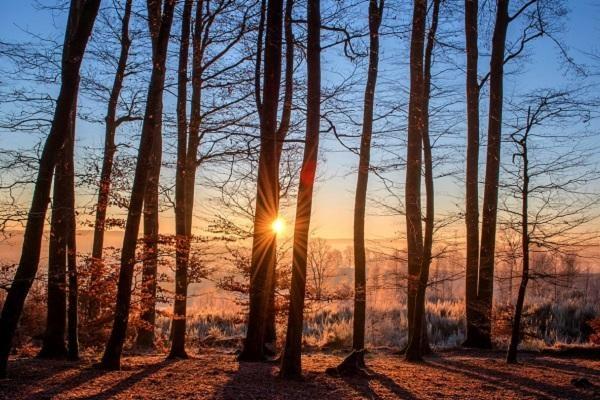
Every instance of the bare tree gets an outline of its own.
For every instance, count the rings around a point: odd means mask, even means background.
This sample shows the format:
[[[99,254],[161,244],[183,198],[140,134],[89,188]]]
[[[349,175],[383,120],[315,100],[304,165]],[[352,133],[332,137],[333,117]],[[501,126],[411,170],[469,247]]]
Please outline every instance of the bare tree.
[[[92,274],[96,277],[102,277],[102,255],[104,243],[104,235],[111,183],[111,177],[116,149],[115,136],[119,125],[132,117],[128,116],[116,117],[119,99],[124,82],[131,42],[129,31],[129,25],[132,9],[132,0],[126,0],[121,22],[120,51],[113,83],[108,102],[105,120],[105,128],[104,149],[98,196],[97,200],[92,251]],[[90,318],[97,317],[98,309],[90,303]],[[91,279],[92,283],[97,279]]]
[[[278,186],[277,127],[277,113],[280,84],[281,68],[283,5],[282,0],[269,0],[267,6],[266,40],[264,66],[265,83],[263,89],[260,129],[261,142],[257,181],[257,190],[254,225],[251,268],[252,274],[250,284],[250,300],[247,331],[243,350],[238,359],[245,361],[261,361],[264,356],[264,344],[267,321],[267,312],[270,300],[270,291],[272,284],[272,267],[275,262],[275,248],[272,244],[275,239],[275,234],[271,227],[277,216],[278,195],[276,190]]]
[[[424,126],[424,73],[423,64],[427,2],[423,0],[415,0],[413,8],[411,43],[410,50],[410,91],[407,146],[405,199],[408,261],[408,309],[409,313],[408,317],[410,326],[409,333],[409,345],[406,352],[406,360],[417,360],[421,358],[420,339],[423,312],[417,300],[420,291],[423,260],[423,235],[421,217],[421,182],[423,130]]]
[[[138,157],[125,230],[121,255],[121,264],[114,321],[110,337],[100,364],[103,368],[112,369],[120,369],[120,358],[125,338],[128,323],[131,295],[131,287],[134,269],[136,244],[149,171],[152,165],[152,156],[155,140],[155,135],[160,133],[159,127],[162,121],[162,99],[165,76],[165,66],[170,33],[176,0],[165,0],[162,12],[160,0],[147,0],[150,30],[159,32],[156,41],[155,57],[148,90],[146,109],[138,153]]]
[[[480,80],[477,88],[474,87],[474,75],[477,70],[477,48],[476,39],[477,3],[465,2],[467,17],[465,29],[468,45],[468,147],[467,162],[468,166],[467,185],[467,251],[468,255],[466,279],[467,337],[464,345],[472,347],[487,348],[492,347],[491,334],[491,325],[493,301],[493,293],[499,176],[500,172],[503,95],[504,65],[522,54],[528,43],[542,36],[548,36],[560,47],[559,43],[553,36],[553,29],[549,26],[548,21],[559,17],[562,13],[560,5],[554,6],[552,2],[541,0],[523,1],[516,3],[516,10],[510,15],[510,0],[496,0],[495,22],[491,44],[490,70]],[[476,184],[478,177],[477,163],[478,155],[478,143],[475,139],[479,129],[478,116],[478,95],[483,87],[489,80],[489,97],[486,166],[480,242],[477,240],[478,230],[474,230],[479,218],[474,206],[478,204]],[[507,42],[508,26],[521,19],[523,30],[515,41]],[[477,261],[475,250],[476,244],[480,247]]]
[[[355,268],[353,333],[353,351],[335,370],[339,373],[354,373],[357,369],[364,368],[365,331],[366,315],[366,291],[367,286],[366,277],[365,224],[367,189],[370,166],[371,144],[373,129],[373,117],[375,105],[375,91],[378,73],[379,57],[379,31],[383,14],[384,0],[369,0],[369,61],[367,79],[364,96],[363,111],[363,120],[356,191],[355,195],[354,222],[354,250],[353,257]]]
[[[303,325],[304,302],[305,298],[308,239],[310,224],[313,192],[317,163],[319,140],[321,93],[321,65],[320,61],[321,51],[320,33],[321,29],[320,0],[307,2],[307,23],[308,27],[307,46],[307,103],[306,136],[303,161],[300,178],[294,233],[294,238],[289,311],[286,338],[281,361],[280,376],[286,379],[300,378],[302,372],[301,363],[301,352]]]
[[[578,92],[547,90],[526,97],[526,106],[518,105],[514,108],[515,118],[510,127],[514,129],[509,138],[514,145],[513,166],[506,168],[507,181],[502,187],[509,194],[502,205],[502,211],[507,215],[503,225],[505,229],[520,233],[521,281],[519,285],[512,324],[511,338],[507,356],[507,363],[517,363],[517,351],[521,336],[521,321],[529,279],[546,279],[548,275],[539,269],[532,271],[530,265],[533,255],[543,252],[574,254],[583,247],[592,243],[598,233],[583,228],[599,216],[594,212],[600,199],[589,191],[589,185],[600,179],[597,166],[584,161],[590,149],[584,151],[585,142],[591,139],[588,134],[582,134],[574,131],[579,124],[588,125],[590,104],[577,98]],[[521,204],[520,211],[516,204],[517,200]]]
[[[56,107],[51,129],[44,145],[25,232],[21,259],[12,284],[4,304],[0,321],[0,376],[6,376],[7,362],[12,340],[25,300],[36,274],[38,267],[44,223],[52,181],[52,175],[56,165],[58,149],[62,147],[68,135],[72,111],[77,93],[80,67],[100,4],[100,0],[72,0],[63,49],[63,55],[60,93],[56,103]]]
[[[478,0],[465,0],[465,22],[466,56],[467,60],[466,71],[467,132],[465,217],[466,227],[466,270],[465,293],[465,303],[467,318],[467,336],[465,346],[470,346],[480,341],[473,336],[478,332],[477,326],[472,326],[475,322],[477,311],[473,309],[476,305],[478,281],[479,257],[479,175],[479,141],[480,137],[479,116],[480,93],[478,73],[478,12],[479,4]]]

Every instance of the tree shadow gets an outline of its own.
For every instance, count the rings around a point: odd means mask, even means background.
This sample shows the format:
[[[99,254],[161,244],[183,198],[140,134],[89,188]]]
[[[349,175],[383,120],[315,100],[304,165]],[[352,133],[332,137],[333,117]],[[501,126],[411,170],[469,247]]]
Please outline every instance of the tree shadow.
[[[30,400],[42,398],[53,398],[58,395],[71,392],[80,386],[88,383],[93,380],[110,372],[110,371],[97,369],[92,366],[87,366],[79,371],[77,374],[62,381],[58,384],[55,384],[40,392],[31,393],[23,398]],[[166,360],[158,363],[144,366],[138,371],[122,379],[116,378],[117,382],[109,388],[99,393],[81,398],[86,399],[106,399],[111,398],[124,391],[149,376],[157,372],[173,361]]]
[[[34,382],[43,384],[47,381],[51,381],[55,376],[78,367],[82,363],[79,361],[55,360],[48,360],[36,358],[20,358],[9,362],[8,378],[0,381],[0,394],[6,393],[10,393],[12,398],[21,397],[26,396],[28,391],[31,387],[30,383]]]
[[[368,367],[366,370],[368,376],[358,376],[342,377],[343,381],[350,387],[354,389],[360,395],[370,399],[382,399],[382,397],[374,391],[369,382],[377,382],[400,399],[411,400],[417,400],[418,398],[412,393],[398,384],[396,381],[385,375],[377,372]]]
[[[126,390],[133,386],[147,377],[156,373],[171,364],[172,364],[178,361],[167,359],[157,363],[146,366],[137,372],[118,382],[111,387],[99,393],[86,397],[82,397],[82,399],[109,399]]]
[[[515,368],[515,373],[510,373],[503,370],[483,366],[479,364],[475,365],[455,360],[445,358],[437,360],[431,360],[428,365],[446,372],[462,376],[482,383],[483,384],[495,386],[498,390],[504,390],[509,389],[521,394],[538,398],[581,398],[582,392],[573,388],[552,384],[539,380],[534,379],[518,374],[518,364]]]
[[[585,375],[593,377],[600,380],[600,369],[594,369],[583,366],[577,363],[574,359],[555,357],[551,359],[544,357],[540,358],[534,357],[523,359],[528,364],[535,365],[533,366],[552,369],[565,374],[573,376],[578,376]],[[559,362],[562,360],[566,361],[565,363]]]
[[[346,398],[353,391],[340,380],[332,378],[323,373],[312,370],[305,371],[302,378],[298,380],[285,380],[278,376],[278,365],[264,363],[240,362],[236,371],[226,371],[230,375],[228,380],[217,388],[215,394],[209,398],[220,399],[269,399],[292,398],[322,399],[324,392],[328,394],[330,399],[339,399]]]

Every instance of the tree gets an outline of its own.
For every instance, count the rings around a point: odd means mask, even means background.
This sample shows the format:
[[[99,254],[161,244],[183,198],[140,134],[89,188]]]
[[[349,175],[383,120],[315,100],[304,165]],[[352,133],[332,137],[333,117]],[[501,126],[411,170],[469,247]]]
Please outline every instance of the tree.
[[[150,31],[157,30],[156,48],[153,52],[154,61],[149,86],[145,113],[138,153],[138,157],[130,201],[121,255],[121,260],[114,320],[111,334],[105,349],[100,366],[107,369],[120,369],[120,358],[125,338],[129,315],[134,264],[137,239],[149,172],[152,166],[152,157],[155,141],[155,135],[160,134],[159,128],[162,121],[162,99],[165,77],[165,66],[170,33],[176,0],[165,0],[161,13],[161,0],[148,0],[147,4],[149,17]]]
[[[217,149],[216,144],[232,137],[219,131],[238,122],[238,117],[211,122],[207,117],[220,112],[224,114],[244,99],[247,95],[231,96],[232,91],[226,85],[235,85],[228,75],[248,58],[244,56],[227,57],[234,52],[236,46],[248,32],[247,23],[252,7],[244,2],[225,1],[213,4],[197,2],[193,34],[192,79],[192,90],[189,125],[186,118],[187,96],[187,52],[189,32],[182,32],[182,45],[180,49],[180,63],[178,89],[178,141],[175,191],[176,237],[176,271],[172,345],[170,357],[185,358],[186,307],[190,268],[190,250],[193,237],[192,228],[197,169],[207,160],[239,152],[233,144],[230,148]],[[227,98],[222,104],[212,101],[202,105],[202,96],[211,95],[210,86],[224,86],[224,90],[230,90]],[[199,147],[204,144],[209,150],[199,157]],[[219,133],[210,141],[207,135]],[[185,24],[190,23],[187,19],[188,14],[186,14]]]
[[[272,286],[272,267],[275,262],[275,248],[272,244],[275,239],[275,234],[272,229],[272,224],[277,217],[278,194],[277,120],[277,110],[280,86],[282,43],[282,20],[283,2],[279,0],[269,0],[267,6],[266,40],[264,66],[265,83],[263,88],[262,109],[260,113],[260,149],[252,251],[250,291],[250,300],[247,331],[243,349],[238,359],[245,361],[261,361],[264,357],[264,344],[267,321],[267,311],[270,300],[270,290]]]
[[[467,80],[468,104],[467,205],[467,265],[466,282],[467,336],[464,344],[471,347],[488,348],[492,347],[491,334],[491,321],[492,315],[497,213],[498,205],[498,189],[500,168],[503,95],[504,65],[519,56],[530,41],[542,36],[549,36],[558,46],[564,52],[547,22],[558,17],[563,13],[559,5],[555,7],[549,2],[538,0],[522,1],[513,15],[509,14],[509,0],[496,0],[495,21],[491,45],[490,70],[480,81],[477,88],[474,87],[474,75],[477,71],[477,45],[476,41],[477,3],[465,2],[466,18],[465,29],[468,45],[468,75]],[[480,241],[475,225],[479,218],[474,206],[478,203],[476,183],[478,176],[478,142],[475,137],[479,129],[478,104],[481,88],[489,81],[488,127],[486,165]],[[519,19],[520,15],[525,17],[522,32],[515,42],[510,42],[507,50],[507,32],[510,24]],[[479,256],[474,250],[478,246]]]
[[[412,337],[414,342],[412,346],[418,346],[419,350],[411,350],[420,354],[430,351],[427,334],[426,323],[424,316],[425,310],[425,293],[428,283],[430,266],[433,256],[432,252],[435,220],[435,209],[433,163],[429,124],[429,106],[431,94],[431,72],[433,52],[435,44],[441,0],[433,0],[433,6],[431,24],[427,37],[427,44],[425,50],[423,71],[423,124],[422,133],[423,161],[425,185],[426,208],[423,245],[423,254],[415,305],[413,329],[417,328]],[[411,341],[407,348],[407,354],[411,348]]]
[[[586,189],[600,177],[597,168],[584,160],[589,158],[590,151],[585,149],[585,142],[592,138],[587,134],[577,133],[576,126],[589,124],[590,104],[577,98],[581,94],[576,91],[543,90],[526,97],[525,106],[517,104],[514,108],[515,119],[511,126],[510,142],[514,145],[513,166],[506,168],[507,180],[503,186],[508,195],[502,205],[502,211],[507,214],[503,227],[521,235],[521,279],[515,304],[511,335],[507,356],[507,363],[516,363],[518,346],[521,338],[521,322],[528,283],[532,279],[545,279],[549,275],[540,269],[530,270],[530,264],[534,255],[549,252],[557,254],[569,254],[572,260],[578,249],[591,243],[597,236],[597,232],[582,228],[597,217],[595,208],[598,204],[599,198]],[[517,205],[520,201],[520,212]]]
[[[278,201],[277,208],[278,215],[280,211],[279,201],[282,196],[280,167],[284,145],[290,126],[293,96],[294,90],[294,51],[295,41],[292,24],[292,16],[294,0],[287,0],[286,3],[284,19],[284,34],[286,47],[285,56],[284,98],[280,122],[277,132],[277,197]],[[276,322],[275,301],[276,279],[272,279],[271,283],[266,330],[265,331],[265,344],[271,344],[274,348],[276,341]],[[272,275],[276,276],[277,257],[272,267]],[[274,247],[271,251],[277,252],[277,242],[275,239],[270,245]],[[257,61],[262,56],[259,50]]]
[[[478,73],[478,0],[465,0],[465,22],[466,56],[467,60],[466,71],[467,132],[466,175],[465,217],[466,229],[466,263],[465,300],[467,327],[467,337],[464,345],[469,346],[474,345],[481,340],[474,336],[479,332],[475,323],[475,319],[477,315],[476,304],[478,289],[479,251],[479,172],[479,103],[480,91]]]
[[[175,214],[176,218],[176,240],[175,244],[176,258],[176,285],[172,326],[172,344],[169,358],[188,358],[185,349],[185,315],[187,298],[179,298],[186,293],[183,286],[187,286],[187,263],[189,255],[189,239],[186,235],[187,231],[186,226],[186,191],[187,187],[185,183],[188,163],[187,159],[188,155],[187,148],[188,137],[187,110],[187,94],[188,72],[189,42],[191,26],[191,17],[193,5],[193,0],[186,0],[183,9],[180,47],[179,54],[177,105],[177,149],[176,182]],[[203,29],[198,29],[202,20],[202,6],[200,2],[197,6],[195,37],[199,36]],[[154,321],[152,321],[152,329],[154,329]]]
[[[21,258],[13,282],[5,300],[0,321],[0,376],[5,376],[12,339],[28,293],[36,274],[39,262],[44,223],[52,182],[52,175],[56,166],[58,150],[63,146],[68,135],[69,127],[78,87],[80,66],[99,8],[100,0],[72,0],[67,25],[63,50],[60,93],[57,101],[51,129],[45,143],[41,158],[24,236]]]
[[[70,360],[79,360],[79,310],[78,303],[79,299],[78,278],[76,237],[75,171],[75,165],[74,154],[77,108],[77,99],[75,99],[73,108],[71,112],[69,128],[69,135],[62,150],[62,155],[64,162],[62,166],[60,161],[56,168],[64,167],[68,182],[65,186],[65,190],[63,194],[66,199],[65,204],[67,208],[66,219],[67,217],[66,230],[66,248],[68,300],[67,315],[67,358]]]
[[[307,255],[313,192],[317,163],[319,140],[321,91],[321,70],[320,55],[321,51],[320,36],[321,25],[320,8],[320,0],[307,2],[307,22],[308,26],[307,47],[307,101],[306,136],[303,161],[300,177],[295,223],[292,265],[292,274],[288,320],[285,344],[281,360],[280,376],[286,379],[300,378],[302,372],[301,363],[301,352],[303,325],[303,318],[306,282]]]
[[[363,120],[356,191],[355,195],[354,216],[354,251],[353,256],[355,268],[354,301],[353,334],[353,351],[337,368],[337,372],[344,373],[354,373],[357,369],[364,368],[365,331],[366,317],[366,267],[365,230],[366,201],[368,178],[370,167],[371,143],[373,128],[373,118],[375,102],[375,91],[378,73],[379,55],[379,30],[383,14],[384,0],[369,0],[369,61],[367,79],[364,96],[363,109]]]
[[[72,261],[70,253],[75,251],[71,238],[75,231],[74,218],[74,200],[72,196],[74,192],[74,173],[73,169],[74,145],[74,128],[76,109],[76,104],[71,113],[69,124],[69,133],[60,152],[55,169],[50,236],[48,268],[47,310],[46,327],[42,347],[38,356],[42,358],[53,359],[61,359],[67,357],[67,349],[65,345],[65,336],[67,325],[67,264],[71,267]]]
[[[406,360],[417,360],[421,358],[420,351],[420,332],[422,324],[422,314],[417,300],[420,290],[423,260],[423,235],[421,217],[421,181],[423,130],[424,126],[424,75],[423,62],[425,34],[425,26],[427,11],[427,2],[423,0],[415,0],[413,9],[411,43],[410,50],[410,91],[406,166],[406,175],[405,198],[408,260],[408,292],[409,345],[406,352]]]
[[[126,0],[121,23],[120,51],[112,87],[108,101],[105,122],[105,133],[103,158],[97,202],[92,249],[92,274],[96,277],[102,277],[102,268],[105,226],[111,186],[111,179],[114,161],[114,156],[117,148],[115,141],[116,132],[119,125],[132,118],[128,116],[117,117],[117,110],[119,99],[123,87],[131,43],[129,32],[129,24],[132,8],[132,0]],[[96,318],[99,310],[90,303],[90,318]],[[92,285],[96,279],[91,279]]]
[[[497,216],[498,188],[500,165],[500,153],[502,124],[504,59],[507,31],[510,18],[508,12],[509,0],[497,0],[496,19],[492,41],[492,54],[490,64],[490,84],[488,130],[485,182],[483,205],[480,252],[479,281],[478,300],[476,309],[479,311],[472,325],[477,326],[478,338],[474,344],[476,347],[491,348],[491,323],[493,300],[493,286],[496,224]]]

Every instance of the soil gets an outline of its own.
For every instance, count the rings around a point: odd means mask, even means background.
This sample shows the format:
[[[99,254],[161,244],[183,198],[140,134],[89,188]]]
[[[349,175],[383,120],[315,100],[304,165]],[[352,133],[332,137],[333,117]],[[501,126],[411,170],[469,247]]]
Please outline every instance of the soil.
[[[365,356],[369,374],[352,377],[334,377],[323,372],[329,367],[336,366],[343,358],[343,354],[310,353],[303,357],[304,380],[300,381],[285,381],[277,377],[278,366],[269,364],[236,362],[235,355],[222,351],[207,350],[187,360],[169,361],[162,355],[127,356],[123,358],[122,370],[113,372],[101,371],[93,368],[94,356],[79,362],[49,361],[32,358],[13,359],[10,363],[9,378],[0,381],[0,399],[221,399],[474,399],[600,399],[600,360],[573,356],[522,354],[518,365],[506,365],[503,352],[451,351],[438,353],[429,357],[422,363],[407,363],[399,356],[386,353],[372,353]]]

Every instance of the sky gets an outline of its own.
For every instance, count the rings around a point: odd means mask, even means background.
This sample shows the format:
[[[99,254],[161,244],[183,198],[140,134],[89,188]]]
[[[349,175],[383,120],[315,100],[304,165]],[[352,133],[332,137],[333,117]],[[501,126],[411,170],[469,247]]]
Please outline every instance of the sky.
[[[312,227],[315,235],[327,238],[352,238],[354,191],[356,180],[357,156],[345,150],[331,137],[323,137],[322,150],[324,162],[318,166],[320,178],[314,198]],[[541,39],[532,44],[528,52],[529,57],[520,63],[517,74],[507,76],[505,80],[505,92],[507,96],[526,93],[540,87],[554,86],[558,87],[573,84],[572,76],[561,67],[556,47],[548,40]],[[47,11],[36,10],[32,0],[14,0],[3,3],[0,19],[0,40],[12,42],[27,39],[27,31],[41,35],[61,33],[64,28],[64,16],[53,15]],[[564,21],[564,28],[561,36],[570,54],[578,60],[587,60],[585,53],[600,49],[600,2],[593,0],[570,0],[565,2],[571,11]],[[406,47],[395,43],[393,38],[382,40],[382,58],[380,83],[378,91],[389,99],[389,89],[383,86],[392,80],[397,80],[399,86],[407,88],[409,78],[406,62],[408,55]],[[371,199],[366,226],[366,237],[372,239],[396,237],[402,229],[404,218],[399,215],[384,215],[374,204],[382,190],[382,183],[371,174],[369,195]],[[463,189],[460,182],[454,179],[440,179],[436,188],[438,210],[442,212],[460,209],[462,204],[460,198]],[[103,126],[80,123],[78,146],[90,144],[100,147],[102,142]],[[336,79],[334,72],[350,68],[337,58],[333,56],[324,60],[324,84]],[[15,146],[26,145],[27,139],[23,135],[13,136],[6,132],[0,132],[0,146],[11,145]],[[460,71],[450,71],[443,79],[448,79],[460,90],[464,82],[458,78]],[[163,230],[172,230],[173,218],[170,212],[162,216]],[[400,183],[404,178],[400,171],[390,175]],[[464,118],[459,116],[456,126],[459,131],[464,124]],[[411,16],[408,8],[400,18],[405,20]],[[43,0],[41,4],[53,4],[52,0]],[[386,15],[391,20],[399,16]],[[375,161],[382,155],[375,154]],[[462,40],[462,35],[457,35],[458,39]]]

